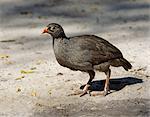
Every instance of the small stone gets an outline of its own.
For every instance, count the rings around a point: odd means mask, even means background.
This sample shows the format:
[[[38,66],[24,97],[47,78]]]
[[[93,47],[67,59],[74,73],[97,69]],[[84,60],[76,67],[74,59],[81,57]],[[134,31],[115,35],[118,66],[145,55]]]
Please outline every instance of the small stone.
[[[15,92],[21,92],[21,88],[17,88],[17,91]]]
[[[57,73],[57,77],[59,75],[63,75],[63,73]]]

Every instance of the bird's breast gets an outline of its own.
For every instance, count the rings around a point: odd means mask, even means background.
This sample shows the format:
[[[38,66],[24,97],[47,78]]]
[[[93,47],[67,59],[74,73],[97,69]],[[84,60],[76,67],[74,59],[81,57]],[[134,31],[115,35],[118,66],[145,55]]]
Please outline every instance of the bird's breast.
[[[68,63],[68,49],[67,45],[68,47],[66,40],[62,39],[58,39],[54,40],[54,53],[57,60],[59,64],[64,66],[66,63],[67,61]]]

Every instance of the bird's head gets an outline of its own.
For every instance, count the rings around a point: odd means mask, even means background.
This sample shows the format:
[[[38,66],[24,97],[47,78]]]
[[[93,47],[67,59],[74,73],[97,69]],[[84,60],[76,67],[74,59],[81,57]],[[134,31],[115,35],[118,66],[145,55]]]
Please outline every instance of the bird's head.
[[[62,26],[56,23],[50,23],[43,31],[42,33],[46,33],[50,34],[53,38],[62,38],[66,37],[63,29],[64,28],[60,27]]]

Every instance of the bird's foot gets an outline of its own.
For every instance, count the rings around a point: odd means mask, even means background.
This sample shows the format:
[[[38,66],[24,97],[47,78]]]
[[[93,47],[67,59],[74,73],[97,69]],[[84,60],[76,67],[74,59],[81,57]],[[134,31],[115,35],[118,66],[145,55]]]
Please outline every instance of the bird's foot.
[[[92,91],[90,94],[90,96],[96,96],[103,95],[103,92],[99,91]]]
[[[87,83],[83,89],[82,94],[81,92],[80,97],[84,96],[86,94],[90,93],[89,89],[90,85],[88,84]]]
[[[106,90],[108,91],[103,91],[103,96],[105,96],[110,93],[110,90]]]
[[[75,90],[77,91],[73,91],[75,92],[68,95],[69,96],[79,95],[83,93],[83,91],[81,90]]]
[[[79,97],[81,97],[87,94],[90,94],[91,91],[89,89],[90,85],[86,84],[84,88],[83,89],[83,90],[78,91],[80,90],[78,90],[73,93],[68,95],[68,96],[79,95],[81,96]]]
[[[103,96],[106,96],[109,92],[110,94],[110,90],[108,85],[105,89],[104,87]]]
[[[105,91],[92,91],[90,94],[90,96],[99,96],[100,95],[105,96],[110,93],[110,90],[105,90],[107,91],[103,90]]]

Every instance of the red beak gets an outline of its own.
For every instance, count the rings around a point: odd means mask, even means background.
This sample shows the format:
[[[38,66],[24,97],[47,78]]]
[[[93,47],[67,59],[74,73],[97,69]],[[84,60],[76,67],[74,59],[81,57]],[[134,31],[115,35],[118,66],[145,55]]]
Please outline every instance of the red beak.
[[[42,33],[42,34],[47,33],[48,33],[48,28],[45,28]]]

